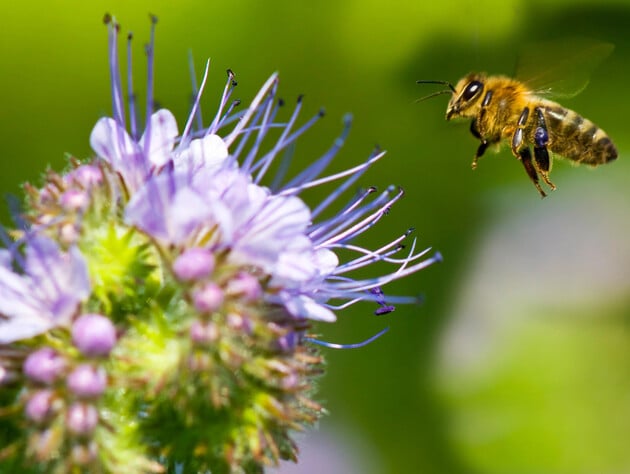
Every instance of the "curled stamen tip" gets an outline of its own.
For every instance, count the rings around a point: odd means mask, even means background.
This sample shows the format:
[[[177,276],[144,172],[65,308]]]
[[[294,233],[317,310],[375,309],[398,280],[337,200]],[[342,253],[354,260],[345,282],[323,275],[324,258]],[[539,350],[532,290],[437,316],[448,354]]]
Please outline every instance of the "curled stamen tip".
[[[283,98],[279,98],[278,101],[278,105],[279,107],[283,107],[285,104],[285,102]]]
[[[304,94],[299,94],[297,98],[297,102],[298,104],[302,102],[304,97]]]
[[[233,106],[236,107],[240,105],[241,104],[241,100],[239,99],[237,99],[233,101]]]
[[[103,23],[107,25],[111,23],[113,19],[111,14],[106,12],[103,18]]]
[[[325,109],[323,107],[319,109],[318,114],[319,117],[324,117],[326,112],[325,113]]]
[[[407,236],[415,232],[415,227],[411,227],[405,232],[405,236]]]
[[[227,75],[229,79],[234,79],[235,75],[233,71],[232,70],[228,68],[226,71]]]
[[[153,25],[157,24],[158,20],[158,19],[157,15],[153,14],[150,13],[149,16],[150,20]]]
[[[348,127],[352,124],[353,118],[352,114],[348,113],[344,115],[343,120],[344,126]]]
[[[127,40],[130,41],[133,39],[133,33],[131,32],[129,32],[127,36]]]
[[[438,263],[443,261],[443,257],[442,255],[438,250],[432,257],[435,262]]]

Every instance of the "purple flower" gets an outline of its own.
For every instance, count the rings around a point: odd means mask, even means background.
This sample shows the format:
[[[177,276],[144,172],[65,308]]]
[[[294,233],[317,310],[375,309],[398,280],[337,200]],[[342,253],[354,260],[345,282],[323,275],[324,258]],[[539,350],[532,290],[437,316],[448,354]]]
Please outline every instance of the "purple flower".
[[[25,258],[14,256],[16,266],[22,266],[22,272],[17,272],[12,268],[9,250],[1,250],[3,263],[0,267],[0,343],[5,344],[37,335],[57,326],[68,325],[81,302],[86,299],[90,292],[90,284],[87,268],[83,257],[76,247],[72,247],[66,252],[62,251],[54,241],[46,237],[39,236],[25,239]]]

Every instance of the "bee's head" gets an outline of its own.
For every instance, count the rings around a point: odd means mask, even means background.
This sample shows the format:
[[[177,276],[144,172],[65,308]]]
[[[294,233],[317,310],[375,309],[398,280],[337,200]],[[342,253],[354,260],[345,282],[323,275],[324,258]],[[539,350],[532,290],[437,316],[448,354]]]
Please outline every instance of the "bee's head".
[[[420,80],[416,83],[429,83],[446,85],[449,89],[439,91],[428,95],[420,99],[420,101],[439,95],[446,94],[451,94],[452,96],[447,107],[446,118],[448,120],[459,117],[471,117],[475,116],[479,113],[481,102],[481,98],[484,87],[485,79],[485,75],[476,73],[472,73],[461,79],[455,87],[449,81]]]
[[[462,117],[473,117],[479,115],[482,99],[481,100],[485,82],[485,75],[476,73],[471,73],[460,80],[454,88],[451,100],[449,102],[446,113],[446,119]]]

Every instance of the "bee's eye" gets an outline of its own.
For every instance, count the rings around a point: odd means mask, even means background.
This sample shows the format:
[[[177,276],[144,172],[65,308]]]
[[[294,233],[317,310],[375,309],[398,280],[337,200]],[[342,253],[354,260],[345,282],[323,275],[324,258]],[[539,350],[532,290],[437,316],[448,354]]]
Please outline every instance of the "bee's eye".
[[[470,100],[479,93],[480,93],[483,88],[483,84],[478,81],[471,81],[466,87],[463,92],[462,97],[466,102]]]

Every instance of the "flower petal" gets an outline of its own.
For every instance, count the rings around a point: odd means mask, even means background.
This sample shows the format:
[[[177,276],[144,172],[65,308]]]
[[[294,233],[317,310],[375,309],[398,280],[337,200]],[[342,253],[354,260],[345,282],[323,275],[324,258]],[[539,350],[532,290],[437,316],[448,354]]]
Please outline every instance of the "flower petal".
[[[214,134],[210,134],[200,139],[196,139],[191,141],[187,148],[184,149],[174,161],[175,169],[179,169],[196,170],[201,168],[210,169],[215,169],[222,165],[228,156],[228,149],[221,137]]]
[[[152,115],[149,123],[139,143],[140,147],[145,153],[151,166],[160,167],[167,163],[171,158],[171,153],[173,149],[178,132],[177,123],[173,114],[168,109],[160,109]]]
[[[296,317],[306,318],[308,319],[326,322],[336,322],[336,315],[329,309],[307,296],[303,295],[298,295],[287,298],[284,304],[289,313]]]

